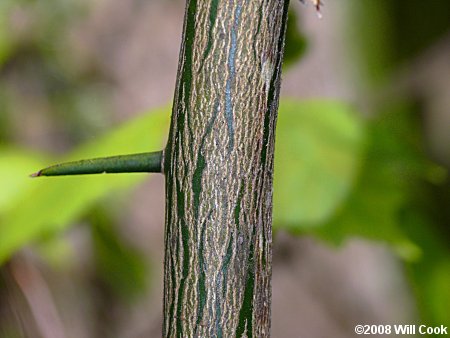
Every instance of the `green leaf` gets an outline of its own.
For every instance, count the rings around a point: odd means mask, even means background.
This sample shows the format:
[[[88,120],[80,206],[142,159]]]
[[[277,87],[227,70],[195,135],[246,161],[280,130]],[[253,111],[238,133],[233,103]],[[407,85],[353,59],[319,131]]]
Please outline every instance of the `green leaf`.
[[[364,146],[364,124],[362,120],[349,105],[336,101],[317,100],[303,101],[283,100],[280,104],[276,143],[274,190],[274,227],[279,228],[286,228],[292,230],[299,230],[320,225],[329,218],[345,200],[351,189],[361,163],[361,156]]]
[[[425,177],[430,165],[425,159],[420,148],[420,138],[416,133],[417,128],[411,120],[410,108],[402,105],[398,106],[391,104],[388,112],[380,115],[376,120],[372,121],[367,130],[367,148],[362,159],[363,161],[357,183],[345,202],[329,220],[315,230],[315,234],[334,243],[339,243],[348,238],[356,236],[389,243],[396,252],[404,259],[415,260],[419,258],[422,253],[422,249],[409,239],[402,227],[401,212],[408,202],[412,184]]]
[[[2,190],[0,196],[0,214],[4,213],[9,208],[15,204],[18,198],[31,188],[28,175],[30,171],[30,168],[43,166],[44,161],[40,157],[33,153],[19,149],[11,148],[0,148],[0,186]]]
[[[347,239],[355,236],[373,240],[380,240],[385,241],[393,245],[395,251],[402,257],[408,259],[415,259],[421,254],[421,250],[413,243],[411,242],[399,227],[399,221],[398,216],[401,209],[405,202],[405,196],[402,189],[396,185],[395,177],[389,177],[380,173],[382,169],[374,163],[373,166],[367,163],[362,173],[356,188],[349,196],[345,203],[336,213],[336,214],[321,227],[315,231],[316,235],[333,243],[338,244]]]
[[[428,176],[430,167],[423,158],[414,126],[410,122],[404,107],[389,106],[399,114],[385,114],[368,124],[363,123],[356,113],[348,106],[342,103],[330,101],[313,101],[301,102],[285,101],[280,104],[279,120],[276,145],[274,191],[274,229],[284,229],[294,233],[310,233],[335,244],[355,236],[389,243],[401,257],[411,260],[417,259],[421,254],[421,249],[409,239],[401,227],[400,212],[407,202],[409,194],[408,188],[411,181]]]
[[[147,178],[147,174],[121,174],[117,175],[103,175],[76,177],[68,177],[29,179],[28,188],[32,187],[29,192],[18,201],[14,207],[5,214],[0,216],[0,263],[4,261],[17,250],[23,246],[47,234],[64,229],[79,217],[94,203],[103,197],[115,193],[119,190],[129,188]],[[75,160],[85,158],[117,155],[127,153],[135,153],[161,149],[168,124],[168,109],[159,109],[125,124],[118,129],[87,145],[82,146],[76,150],[67,158],[61,159],[61,161]],[[29,168],[29,173],[41,167]]]

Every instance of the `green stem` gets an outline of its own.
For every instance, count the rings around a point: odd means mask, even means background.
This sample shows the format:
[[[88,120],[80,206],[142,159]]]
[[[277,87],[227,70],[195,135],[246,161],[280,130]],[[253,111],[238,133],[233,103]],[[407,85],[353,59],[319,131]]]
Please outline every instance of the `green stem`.
[[[64,163],[51,166],[41,170],[31,175],[31,177],[48,176],[75,175],[109,173],[120,173],[143,172],[157,172],[161,173],[162,169],[161,165],[163,156],[163,151],[156,152],[153,152],[107,157],[82,160]]]

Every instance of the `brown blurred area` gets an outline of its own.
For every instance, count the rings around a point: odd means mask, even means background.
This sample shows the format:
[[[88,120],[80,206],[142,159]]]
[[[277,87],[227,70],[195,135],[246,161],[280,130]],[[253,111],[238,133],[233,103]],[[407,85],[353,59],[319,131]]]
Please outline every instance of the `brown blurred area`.
[[[90,128],[73,135],[61,121],[69,117],[69,112],[49,113],[50,105],[39,82],[39,65],[31,64],[18,70],[12,63],[0,75],[10,81],[17,96],[15,114],[8,122],[11,134],[19,145],[61,154],[82,141],[93,139],[97,133],[150,109],[171,103],[174,91],[185,3],[178,0],[126,1],[114,0],[83,2],[83,12],[67,31],[66,43],[69,47],[65,60],[72,70],[68,73],[93,87],[100,96],[86,99],[87,112],[76,121],[79,130],[87,123]],[[87,224],[79,224],[64,234],[76,254],[65,266],[57,268],[46,262],[30,249],[23,250],[2,268],[0,295],[0,337],[84,338],[111,337],[125,338],[156,337],[161,335],[162,318],[164,202],[164,180],[155,174],[131,194],[120,213],[117,230],[127,244],[142,252],[150,265],[147,291],[132,301],[114,297],[97,277],[92,259],[91,234]],[[287,338],[353,337],[355,324],[410,324],[417,320],[416,304],[403,274],[401,262],[385,245],[356,239],[349,240],[341,248],[330,247],[307,236],[299,238],[280,231],[274,238],[272,336]],[[316,97],[333,97],[355,102],[365,114],[371,115],[370,104],[378,98],[361,95],[365,88],[349,61],[351,53],[346,47],[346,6],[337,1],[325,1],[322,19],[318,19],[311,6],[304,6],[293,1],[291,5],[300,17],[301,29],[310,41],[309,48],[303,59],[283,74],[282,95],[299,98]],[[427,109],[425,125],[431,152],[444,163],[450,156],[450,121],[448,88],[450,88],[449,41],[448,36],[425,54],[405,65],[405,69],[387,95],[393,91],[419,92]],[[18,8],[10,18],[16,34],[22,34],[24,41],[38,18],[35,14]],[[20,335],[7,336],[13,327],[20,328]],[[416,70],[413,76],[408,70],[412,67]]]

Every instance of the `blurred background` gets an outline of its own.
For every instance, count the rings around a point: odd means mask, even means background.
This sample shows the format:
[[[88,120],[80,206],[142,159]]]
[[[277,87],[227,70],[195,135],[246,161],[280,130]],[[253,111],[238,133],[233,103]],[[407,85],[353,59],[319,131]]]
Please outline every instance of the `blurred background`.
[[[450,2],[439,0],[326,0],[319,20],[312,6],[291,0],[277,139],[274,197],[274,243],[272,337],[353,337],[355,324],[418,324],[450,326],[450,52]],[[111,175],[107,176],[29,179],[28,174],[56,161],[161,149],[167,137],[169,112],[174,90],[185,2],[180,0],[125,1],[115,0],[0,0],[0,337],[84,338],[105,337],[131,338],[160,336],[162,323],[164,183],[160,175]]]

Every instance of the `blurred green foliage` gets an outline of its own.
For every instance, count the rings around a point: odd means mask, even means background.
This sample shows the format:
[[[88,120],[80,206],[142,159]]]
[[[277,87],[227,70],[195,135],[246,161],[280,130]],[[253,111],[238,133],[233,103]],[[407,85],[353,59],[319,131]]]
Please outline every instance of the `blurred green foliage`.
[[[367,81],[373,85],[381,85],[389,83],[393,74],[404,66],[406,62],[418,57],[431,46],[448,34],[450,18],[450,2],[438,0],[423,1],[419,0],[379,0],[375,1],[367,0],[360,1],[356,0],[350,0],[344,4],[350,9],[351,16],[347,23],[347,38],[351,43],[347,46],[352,49],[359,58],[355,64],[362,80]]]
[[[406,273],[411,283],[423,321],[428,325],[450,325],[448,306],[450,302],[450,210],[450,182],[448,169],[433,162],[427,152],[416,98],[405,95],[386,100],[376,108],[373,117],[364,119],[357,108],[342,102],[324,99],[303,101],[288,99],[281,101],[277,131],[274,198],[274,228],[297,234],[311,234],[336,246],[350,238],[357,237],[384,242],[404,260]],[[18,77],[25,83],[43,82],[42,90],[49,121],[59,121],[71,144],[83,140],[94,131],[99,132],[106,127],[107,95],[102,95],[104,86],[109,86],[100,71],[91,65],[78,69],[72,64],[71,47],[65,37],[75,17],[83,14],[84,2],[70,1],[23,1],[1,0],[0,5],[0,185],[0,263],[4,263],[22,247],[45,241],[57,235],[81,219],[88,219],[92,229],[96,263],[103,276],[115,276],[102,279],[113,291],[126,297],[137,293],[145,284],[145,266],[137,252],[125,245],[114,227],[114,220],[104,202],[107,196],[128,190],[144,180],[146,175],[105,175],[89,177],[44,178],[29,180],[27,173],[58,161],[161,149],[168,126],[168,109],[154,110],[78,148],[62,159],[15,146],[20,127],[14,108],[24,93],[7,79]],[[361,59],[356,67],[368,86],[376,89],[390,81],[403,62],[417,56],[449,30],[450,1],[392,0],[363,1],[353,0],[348,2],[353,14],[349,23],[348,40]],[[298,33],[296,15],[290,12],[290,23],[288,27],[286,56],[288,64],[293,65],[305,51],[305,37]],[[22,29],[11,30],[10,20],[24,19]]]
[[[30,167],[41,167],[44,163],[42,156],[38,156],[34,153],[23,149],[19,149],[11,147],[0,148],[0,185],[2,188],[2,194],[0,194],[0,214],[5,213],[10,208],[17,204],[19,198],[31,188],[28,175],[29,173]]]
[[[425,177],[429,169],[433,164],[429,163],[416,147],[418,145],[408,142],[416,139],[408,137],[417,131],[417,127],[412,126],[409,119],[410,114],[407,110],[403,112],[397,109],[396,114],[381,114],[369,123],[366,133],[367,141],[365,151],[361,159],[363,163],[356,183],[344,206],[330,219],[325,224],[320,230],[321,236],[333,241],[339,242],[350,236],[361,236],[368,239],[383,240],[392,244],[394,248],[403,258],[411,260],[416,259],[420,253],[420,249],[409,240],[399,224],[398,213],[407,202],[410,185]]]
[[[420,104],[420,98],[410,93],[385,99],[376,109],[377,118],[372,122],[371,145],[367,154],[367,166],[361,177],[361,188],[372,186],[372,192],[378,191],[378,196],[367,191],[359,196],[358,200],[372,196],[372,201],[358,213],[365,216],[383,214],[389,218],[381,218],[369,225],[362,220],[347,231],[354,233],[372,238],[393,239],[397,237],[398,244],[393,248],[403,257],[407,258],[406,271],[414,291],[422,321],[428,325],[450,325],[450,318],[447,307],[450,302],[450,210],[450,187],[449,168],[433,163],[426,149],[427,145],[424,135],[423,116],[426,112]],[[354,1],[350,3],[352,21],[348,22],[348,32],[355,54],[359,55],[358,70],[367,86],[374,92],[395,81],[405,63],[415,60],[450,32],[450,2],[437,1],[403,0]],[[327,234],[352,223],[330,223],[322,230]],[[395,229],[395,234],[389,234],[389,229]],[[417,71],[411,68],[411,76]]]
[[[0,171],[5,173],[0,179],[0,185],[9,185],[9,190],[15,192],[15,204],[4,213],[0,215],[0,262],[2,262],[18,249],[24,245],[52,232],[63,229],[71,224],[99,199],[120,189],[129,188],[146,178],[146,174],[126,175],[105,175],[85,177],[62,177],[56,180],[45,178],[36,179],[28,183],[25,190],[22,178],[28,176],[23,172],[26,168],[18,161],[22,166],[17,172],[11,166],[11,162],[6,159],[0,162],[4,167],[0,167]],[[162,147],[166,128],[162,127],[168,123],[167,109],[161,109],[145,115],[124,125],[94,142],[80,147],[63,160],[70,160],[120,154],[145,152],[149,148],[158,149]],[[16,152],[16,157],[23,159],[28,155]],[[17,181],[17,187],[10,185]]]
[[[346,199],[354,184],[355,177],[361,167],[361,155],[364,149],[365,137],[365,123],[359,114],[351,107],[341,102],[321,99],[308,101],[288,100],[281,100],[277,125],[274,189],[274,223],[276,227],[290,228],[294,230],[306,229],[321,224],[332,216]]]

